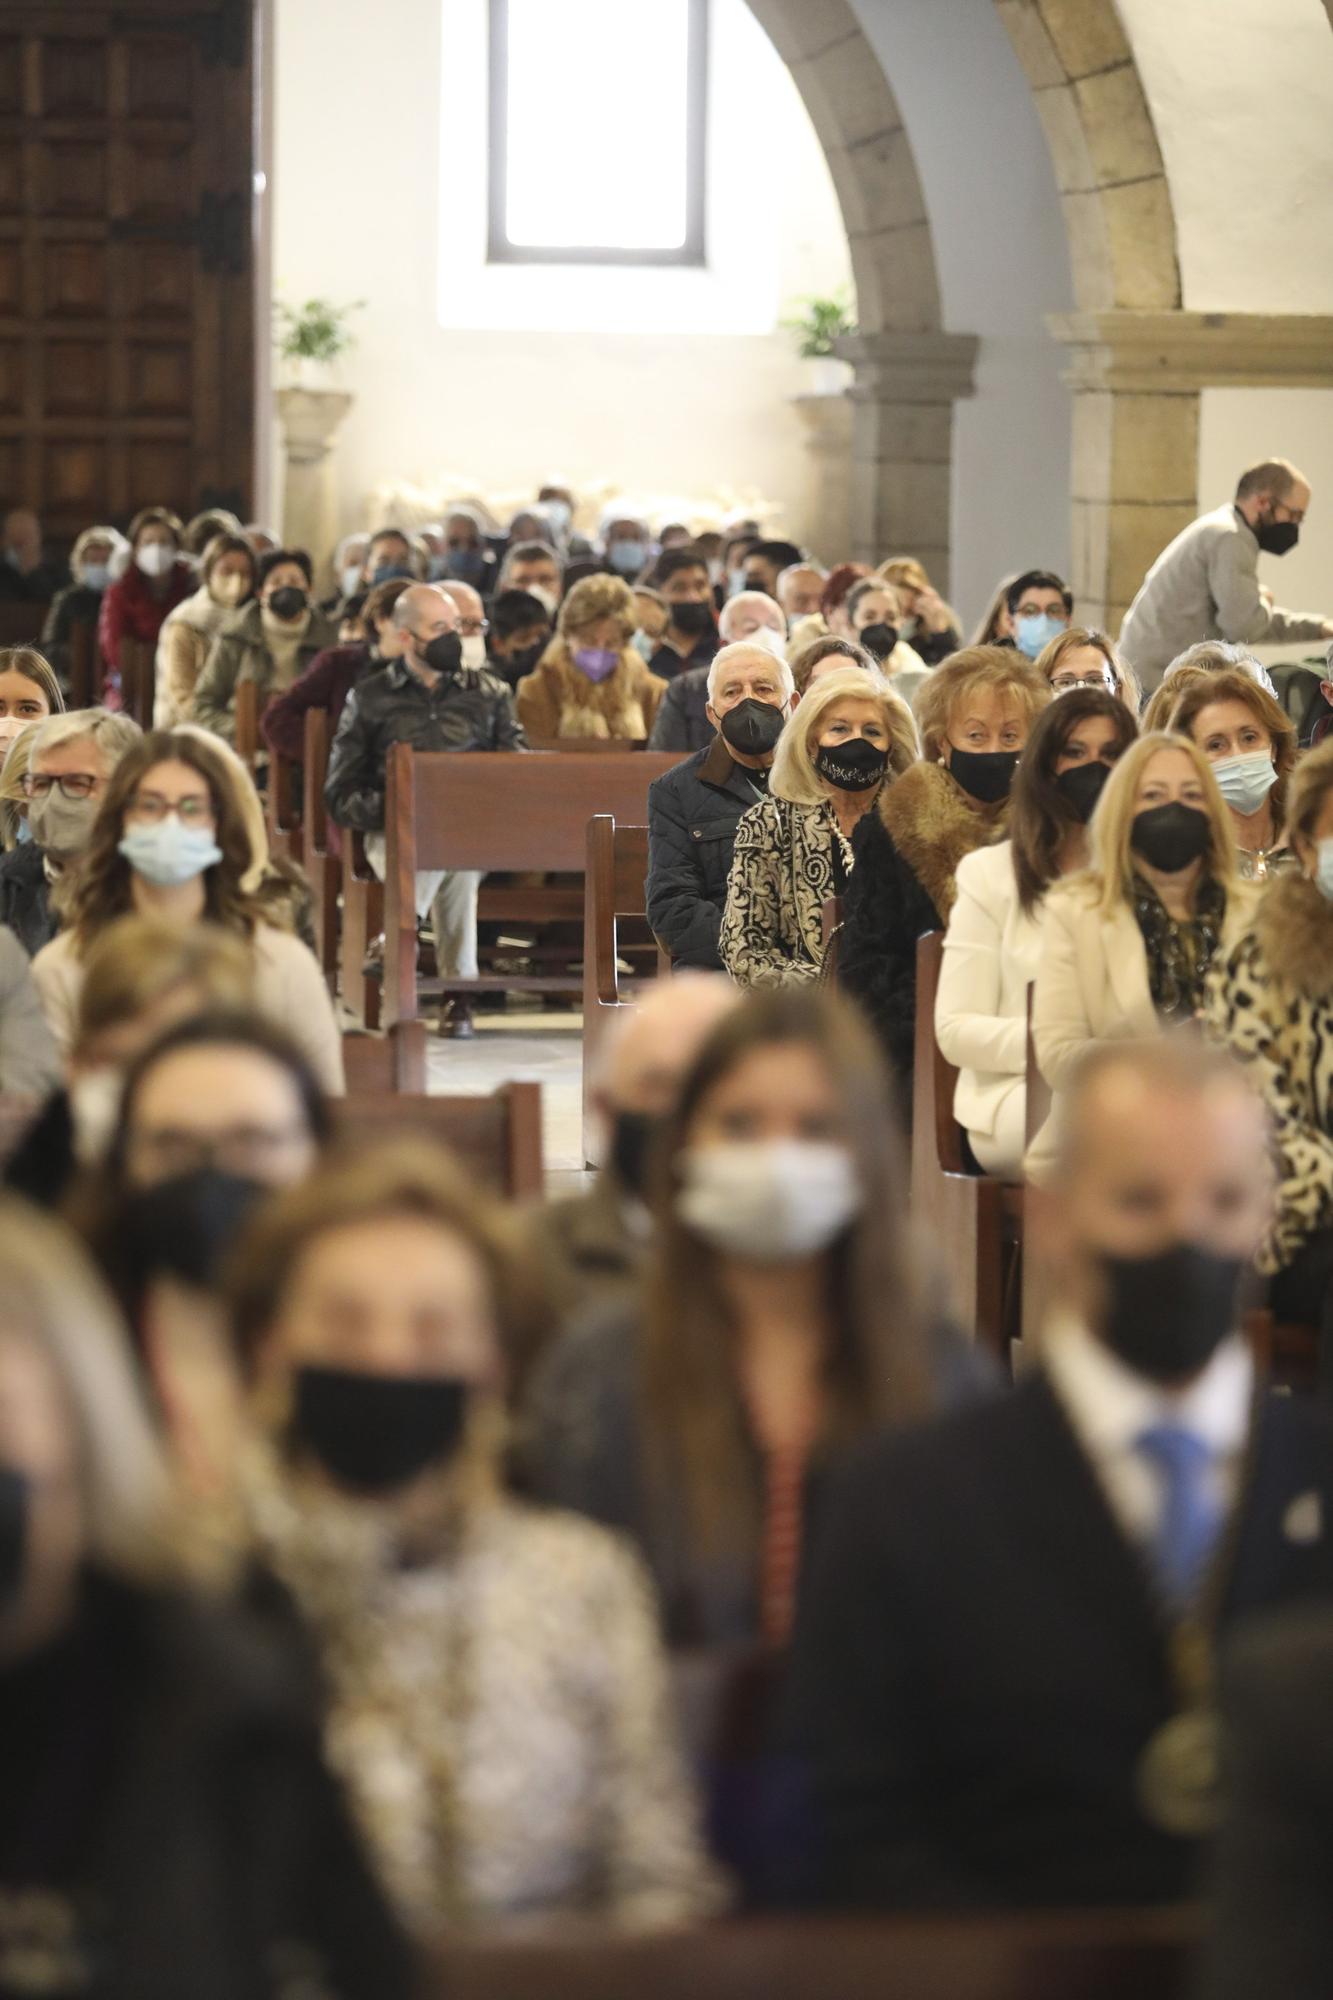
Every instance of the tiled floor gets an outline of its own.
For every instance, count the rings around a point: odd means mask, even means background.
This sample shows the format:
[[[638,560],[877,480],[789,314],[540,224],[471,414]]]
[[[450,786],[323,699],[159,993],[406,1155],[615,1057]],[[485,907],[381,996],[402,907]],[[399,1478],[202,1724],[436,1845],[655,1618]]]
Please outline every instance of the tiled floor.
[[[476,1018],[477,1033],[471,1041],[457,1042],[431,1035],[428,1048],[428,1089],[438,1093],[485,1094],[508,1080],[535,1081],[542,1085],[545,1159],[550,1192],[573,1191],[583,1180],[581,1076],[581,1020],[578,1014],[534,1013],[479,1014]]]

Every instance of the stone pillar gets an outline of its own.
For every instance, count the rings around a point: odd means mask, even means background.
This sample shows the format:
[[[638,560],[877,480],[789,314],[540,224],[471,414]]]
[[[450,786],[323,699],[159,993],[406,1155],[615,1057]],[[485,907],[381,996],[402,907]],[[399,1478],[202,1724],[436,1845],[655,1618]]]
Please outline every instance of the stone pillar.
[[[950,520],[952,469],[952,412],[955,399],[974,394],[974,369],[978,343],[976,336],[924,331],[850,335],[834,343],[838,352],[853,363],[856,375],[848,396],[852,407],[851,556],[877,564],[892,555],[911,553],[922,561],[936,588],[946,597],[950,587]]]
[[[810,472],[792,526],[796,538],[827,566],[843,559],[851,544],[851,475],[853,412],[848,394],[844,391],[830,394],[801,394],[790,399],[801,427]]]
[[[326,564],[336,539],[337,515],[331,455],[336,432],[354,401],[348,392],[290,386],[279,390],[275,400],[282,424],[286,466],[282,529],[285,546],[308,549],[319,573]]]
[[[1077,618],[1115,633],[1146,572],[1165,546],[1200,510],[1197,490],[1200,392],[1206,386],[1333,388],[1333,317],[1112,310],[1050,317],[1046,324],[1070,352],[1065,378],[1073,389],[1072,500],[1072,576]]]

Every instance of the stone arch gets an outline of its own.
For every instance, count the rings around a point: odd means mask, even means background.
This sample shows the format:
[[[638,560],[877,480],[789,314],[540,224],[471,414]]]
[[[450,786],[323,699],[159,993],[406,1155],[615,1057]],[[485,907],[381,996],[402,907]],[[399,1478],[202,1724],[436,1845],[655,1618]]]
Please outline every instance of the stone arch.
[[[1159,145],[1134,55],[1114,0],[994,0],[1033,94],[1049,147],[1065,219],[1075,297],[1080,311],[1177,309],[1182,301],[1174,211]]]

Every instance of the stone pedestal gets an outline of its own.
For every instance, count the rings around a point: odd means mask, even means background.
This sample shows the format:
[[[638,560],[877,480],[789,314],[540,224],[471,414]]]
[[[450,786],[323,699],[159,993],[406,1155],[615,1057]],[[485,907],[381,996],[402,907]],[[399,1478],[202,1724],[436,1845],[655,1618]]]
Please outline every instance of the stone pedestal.
[[[1200,391],[1206,386],[1333,387],[1333,317],[1114,311],[1050,317],[1046,324],[1070,352],[1065,378],[1073,389],[1072,500],[1072,576],[1077,618],[1115,633],[1147,570],[1164,547],[1199,512],[1197,487]]]
[[[332,451],[336,434],[354,399],[349,392],[291,386],[279,390],[275,400],[282,426],[286,468],[282,528],[284,545],[308,550],[319,572],[326,564],[337,537],[337,511],[333,478]]]
[[[838,352],[853,363],[855,375],[848,397],[852,407],[851,557],[877,564],[890,556],[911,553],[923,563],[935,587],[947,596],[950,585],[950,501],[952,462],[952,412],[955,399],[974,394],[974,370],[978,343],[976,336],[933,332],[890,332],[846,336],[835,343]]]
[[[848,394],[799,394],[790,400],[802,430],[809,471],[793,526],[796,538],[827,566],[843,559],[851,546],[851,473],[853,410]]]

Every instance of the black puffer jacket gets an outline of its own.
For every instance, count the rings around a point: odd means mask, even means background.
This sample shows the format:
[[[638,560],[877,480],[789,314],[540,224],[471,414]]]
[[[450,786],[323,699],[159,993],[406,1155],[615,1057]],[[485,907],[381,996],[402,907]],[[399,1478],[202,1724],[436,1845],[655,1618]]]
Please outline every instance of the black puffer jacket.
[[[0,923],[12,930],[31,958],[56,936],[58,921],[50,906],[50,886],[46,877],[41,849],[27,841],[0,857]]]
[[[394,744],[407,742],[416,750],[433,752],[526,750],[527,742],[515,713],[511,689],[489,672],[463,668],[429,688],[398,661],[361,681],[347,696],[331,751],[325,790],[326,809],[337,824],[366,833],[384,829],[387,753]]]
[[[648,793],[649,867],[647,882],[647,913],[652,929],[671,954],[673,965],[720,971],[719,936],[737,827],[742,816],[767,795],[762,775],[734,763],[721,736],[716,734],[708,747],[653,782]]]

